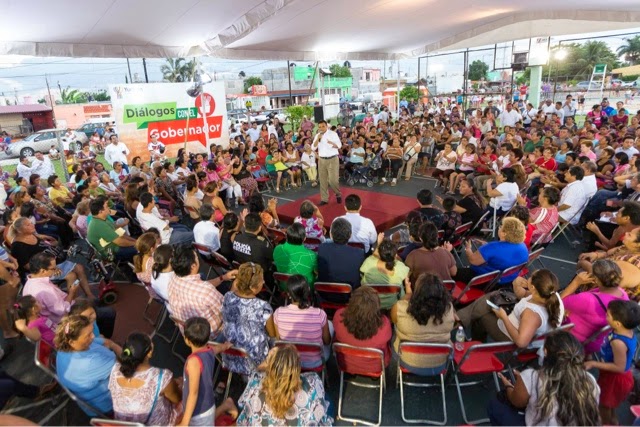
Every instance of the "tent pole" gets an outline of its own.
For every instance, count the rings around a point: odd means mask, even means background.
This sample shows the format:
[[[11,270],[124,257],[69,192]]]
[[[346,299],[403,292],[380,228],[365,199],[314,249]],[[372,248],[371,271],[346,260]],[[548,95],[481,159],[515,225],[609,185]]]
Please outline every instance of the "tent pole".
[[[126,58],[128,70],[129,78],[129,82],[133,83],[133,81],[131,71],[129,58]]]
[[[287,61],[288,78],[289,96],[290,106],[293,106],[292,90],[291,81],[291,71],[290,73],[291,67],[290,62],[288,59]]]
[[[145,82],[148,83],[149,83],[147,68],[146,62],[146,58],[142,58],[143,67],[145,78]]]
[[[469,57],[469,48],[464,53],[464,69],[463,76],[464,80],[463,87],[463,103],[462,107],[463,111],[463,118],[465,118],[466,120],[467,110],[466,106],[467,104],[468,82]]]
[[[400,116],[400,69],[399,60],[397,60],[397,106],[396,104],[397,109],[397,113],[396,120],[399,120]]]

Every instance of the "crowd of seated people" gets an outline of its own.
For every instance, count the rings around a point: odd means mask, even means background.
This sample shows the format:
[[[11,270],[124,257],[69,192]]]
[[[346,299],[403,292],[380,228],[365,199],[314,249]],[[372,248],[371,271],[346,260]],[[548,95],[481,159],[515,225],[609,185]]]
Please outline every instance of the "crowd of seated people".
[[[333,417],[318,370],[330,359],[333,342],[381,350],[384,364],[391,371],[397,365],[417,375],[438,375],[450,362],[446,355],[401,354],[401,342],[450,344],[459,325],[472,342],[503,342],[539,353],[539,368],[516,372],[514,379],[501,376],[504,397],[489,404],[490,421],[498,426],[552,423],[593,425],[617,423],[616,409],[631,391],[636,344],[633,331],[640,323],[638,278],[640,273],[640,136],[637,119],[625,123],[587,118],[581,128],[567,117],[527,107],[527,126],[519,119],[500,128],[494,120],[522,114],[508,103],[503,116],[490,107],[472,113],[466,120],[442,103],[422,106],[414,117],[405,111],[395,120],[381,113],[354,128],[336,127],[343,145],[341,161],[353,169],[358,154],[380,156],[379,181],[395,184],[402,171],[428,174],[429,164],[441,188],[415,188],[416,206],[398,230],[377,230],[356,193],[345,196],[345,213],[329,223],[312,201],[304,201],[293,224],[281,224],[276,198],[266,200],[260,192],[263,176],[273,181],[275,192],[304,185],[303,174],[316,186],[315,156],[309,149],[312,125],[293,135],[277,123],[234,127],[229,147],[212,146],[210,153],[192,155],[182,149],[174,163],[133,158],[131,167],[115,160],[109,172],[96,168],[95,156],[74,167],[73,187],[51,174],[46,181],[20,178],[6,200],[4,250],[0,250],[0,322],[5,340],[23,336],[56,347],[57,376],[66,388],[100,412],[116,419],[152,425],[211,425],[217,417],[231,417],[241,426],[263,423],[332,424]],[[156,298],[163,301],[191,353],[186,359],[183,380],[151,364],[154,346],[151,336],[130,330],[124,343],[112,342],[117,312],[99,302],[84,265],[64,257],[73,230],[86,239],[102,260],[132,264],[131,279],[145,283]],[[553,271],[529,264],[532,251],[558,244],[556,230],[583,234],[584,246],[576,257],[577,275],[564,284]],[[247,386],[239,399],[218,402],[213,376],[219,361]],[[225,271],[210,280],[202,276],[206,263],[225,257]],[[346,357],[340,369],[359,371],[373,367],[365,360]],[[324,283],[348,285],[348,293],[326,295],[316,289]],[[494,279],[469,291],[473,279],[494,274]],[[307,343],[317,350],[301,352],[287,343]],[[511,303],[491,306],[507,294]],[[599,372],[597,382],[586,369]],[[247,358],[228,350],[243,350]],[[554,331],[571,322],[567,331]]]

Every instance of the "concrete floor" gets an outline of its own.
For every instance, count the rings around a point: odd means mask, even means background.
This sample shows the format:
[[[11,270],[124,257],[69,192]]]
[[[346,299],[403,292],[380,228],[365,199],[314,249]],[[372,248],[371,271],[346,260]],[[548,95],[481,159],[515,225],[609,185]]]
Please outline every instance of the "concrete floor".
[[[0,362],[0,367],[29,384],[40,384],[46,382],[46,378],[33,364],[33,346],[22,339],[17,343],[13,352]],[[543,256],[544,265],[557,274],[563,287],[567,285],[575,273],[575,262],[580,251],[571,247],[563,237],[548,247]],[[439,388],[423,389],[405,389],[406,415],[413,418],[432,418],[439,419],[443,416]],[[343,405],[343,413],[348,416],[362,416],[373,419],[377,414],[378,390],[369,390],[346,384]],[[383,397],[382,425],[404,425],[400,411],[400,393],[396,385],[396,368],[393,362],[387,371],[387,387]],[[473,419],[486,417],[486,406],[489,399],[495,395],[495,389],[491,378],[487,378],[481,384],[463,389],[468,416]],[[413,197],[423,188],[434,189],[434,181],[415,176],[410,182],[400,181],[396,187],[377,185],[370,190]],[[176,376],[181,376],[183,365],[171,352],[171,348],[167,343],[156,337],[154,341],[156,350],[152,362],[155,366],[171,369]],[[453,379],[447,376],[446,401],[448,418],[447,425],[465,425],[462,417]],[[49,421],[48,425],[80,425],[89,423],[86,417],[73,403],[67,410],[57,414]],[[339,384],[339,374],[335,365],[335,360],[331,359],[328,364],[328,381],[327,394],[331,402],[334,418],[337,411]],[[268,194],[267,197],[276,197],[281,203],[314,194],[319,190],[308,185],[301,189],[291,190],[278,194]],[[37,409],[19,414],[37,422],[51,412],[52,407],[47,404]],[[231,396],[236,400],[244,389],[241,379],[236,376],[232,384]],[[621,423],[628,424],[633,421],[626,402],[618,411]],[[137,324],[142,324],[140,310],[128,310],[123,315],[131,318]],[[132,297],[129,306],[139,307],[146,302],[143,297]],[[176,348],[184,355],[188,354],[187,349],[181,341]],[[171,335],[172,326],[167,321],[162,330]],[[350,422],[336,421],[336,425],[350,425]],[[21,400],[10,405],[12,407],[26,402]]]

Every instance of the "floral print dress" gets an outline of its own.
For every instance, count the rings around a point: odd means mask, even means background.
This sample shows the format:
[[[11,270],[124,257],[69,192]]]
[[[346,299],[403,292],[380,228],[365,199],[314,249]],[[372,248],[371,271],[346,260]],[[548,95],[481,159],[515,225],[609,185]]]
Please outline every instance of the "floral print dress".
[[[322,381],[316,373],[305,373],[301,375],[302,386],[295,396],[295,402],[287,412],[284,418],[278,418],[274,415],[266,402],[265,396],[262,390],[263,373],[254,373],[250,378],[247,387],[237,403],[243,409],[235,423],[240,426],[258,425],[281,426],[329,426],[333,424],[333,419],[328,414],[329,403],[325,399],[325,393]]]
[[[270,305],[266,302],[257,298],[244,298],[237,295],[233,292],[227,292],[224,297],[222,312],[225,338],[236,347],[244,349],[248,353],[249,359],[223,355],[223,363],[231,372],[246,374],[252,373],[258,365],[266,359],[269,348],[269,342],[265,326],[273,311]]]

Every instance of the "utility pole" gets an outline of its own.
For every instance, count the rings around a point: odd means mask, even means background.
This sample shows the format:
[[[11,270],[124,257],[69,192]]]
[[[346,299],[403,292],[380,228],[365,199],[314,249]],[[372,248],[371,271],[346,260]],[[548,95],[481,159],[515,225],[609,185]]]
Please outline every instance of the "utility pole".
[[[126,59],[127,63],[129,78],[129,82],[133,82],[132,74],[131,71],[129,58]]]
[[[290,106],[293,106],[292,90],[291,81],[291,74],[290,70],[291,70],[290,62],[291,61],[287,60],[288,80],[289,96]]]
[[[397,110],[397,114],[396,119],[397,121],[400,117],[400,69],[399,60],[397,60]]]
[[[147,70],[146,62],[146,58],[142,58],[143,68],[144,69],[145,81],[147,83],[149,83],[148,75]]]
[[[54,127],[57,128],[57,121],[55,116],[54,101],[52,97],[49,83],[47,75],[45,73],[45,78],[48,94],[50,104],[51,103],[53,122],[54,120]],[[62,166],[62,170],[64,171],[66,181],[70,180],[69,179],[69,174],[64,155],[61,155],[59,160]],[[58,145],[58,149],[60,153],[65,153],[65,148],[60,136],[60,132],[55,132]],[[70,144],[69,145],[69,149],[71,149]]]

